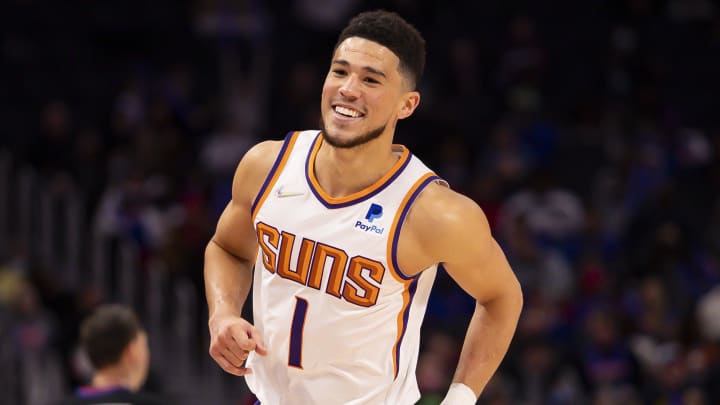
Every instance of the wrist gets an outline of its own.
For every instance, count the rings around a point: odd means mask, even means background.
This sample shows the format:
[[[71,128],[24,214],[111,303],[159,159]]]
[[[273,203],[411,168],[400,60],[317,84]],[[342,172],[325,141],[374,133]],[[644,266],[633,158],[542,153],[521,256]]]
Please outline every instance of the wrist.
[[[468,386],[462,383],[456,382],[457,383],[452,383],[445,397],[440,405],[474,405],[477,401],[477,396],[473,390]]]
[[[241,317],[241,313],[233,308],[227,307],[223,307],[221,308],[217,308],[212,311],[209,315],[208,320],[208,324],[212,325],[214,323],[220,321],[229,317]]]

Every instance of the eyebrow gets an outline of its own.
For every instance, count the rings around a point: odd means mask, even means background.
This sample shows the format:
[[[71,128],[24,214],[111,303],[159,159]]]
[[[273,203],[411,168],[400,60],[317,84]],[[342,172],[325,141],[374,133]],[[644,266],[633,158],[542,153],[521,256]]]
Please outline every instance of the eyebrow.
[[[370,66],[364,66],[362,69],[370,73],[378,75],[384,77],[386,77],[385,73],[380,70],[377,69]],[[336,59],[332,61],[332,64],[339,64],[345,66],[350,66],[350,64],[348,61],[341,59]]]

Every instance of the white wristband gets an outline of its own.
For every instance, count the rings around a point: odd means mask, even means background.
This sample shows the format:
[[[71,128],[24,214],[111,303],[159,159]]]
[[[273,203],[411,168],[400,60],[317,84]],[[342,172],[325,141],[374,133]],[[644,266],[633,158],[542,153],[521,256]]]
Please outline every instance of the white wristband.
[[[440,405],[475,405],[477,401],[477,397],[472,389],[466,385],[462,383],[452,383],[445,397]]]

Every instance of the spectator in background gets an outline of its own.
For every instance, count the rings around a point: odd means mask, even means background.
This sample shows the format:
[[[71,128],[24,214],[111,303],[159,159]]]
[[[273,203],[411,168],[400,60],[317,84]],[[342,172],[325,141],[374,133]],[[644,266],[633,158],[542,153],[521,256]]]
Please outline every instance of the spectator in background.
[[[60,358],[54,345],[57,335],[57,323],[48,310],[43,307],[36,288],[20,276],[10,281],[6,272],[4,284],[10,282],[14,284],[8,292],[10,296],[9,317],[6,324],[0,323],[0,337],[4,348],[0,348],[5,366],[0,368],[4,383],[0,383],[3,398],[2,403],[30,405],[44,405],[61,394],[64,384]]]
[[[105,305],[100,307],[81,324],[81,343],[95,371],[90,385],[78,388],[76,395],[63,401],[60,405],[123,403],[131,403],[135,405],[151,405],[164,403],[160,399],[145,393],[138,392],[147,378],[150,357],[147,336],[135,314],[128,308],[118,305]]]

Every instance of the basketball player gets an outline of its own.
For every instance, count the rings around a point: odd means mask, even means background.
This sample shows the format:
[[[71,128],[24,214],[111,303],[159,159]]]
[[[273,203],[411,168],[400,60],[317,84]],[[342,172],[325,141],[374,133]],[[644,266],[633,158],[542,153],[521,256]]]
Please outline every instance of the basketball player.
[[[80,332],[82,345],[94,369],[91,385],[79,388],[74,396],[59,403],[59,405],[106,404],[159,405],[166,403],[165,399],[139,391],[145,382],[148,373],[150,353],[146,334],[134,312],[130,308],[115,304],[108,304],[98,308],[82,323]]]
[[[226,372],[244,377],[262,405],[413,404],[420,398],[415,376],[421,325],[437,266],[441,264],[460,286],[477,300],[452,384],[443,403],[455,405],[474,404],[507,351],[522,305],[521,289],[498,244],[493,240],[484,214],[473,201],[453,191],[403,146],[392,144],[396,123],[412,115],[421,100],[415,88],[425,64],[424,40],[414,28],[394,13],[380,11],[358,14],[340,34],[323,87],[321,101],[322,131],[291,132],[283,141],[267,141],[254,146],[239,163],[234,180],[231,199],[205,252],[206,293],[209,306],[210,354]],[[253,288],[254,325],[239,316],[252,284]]]

